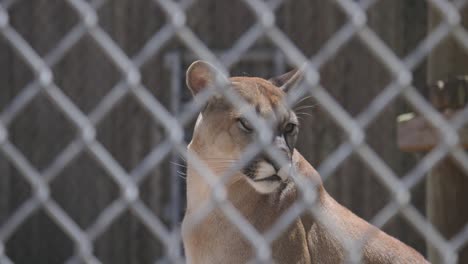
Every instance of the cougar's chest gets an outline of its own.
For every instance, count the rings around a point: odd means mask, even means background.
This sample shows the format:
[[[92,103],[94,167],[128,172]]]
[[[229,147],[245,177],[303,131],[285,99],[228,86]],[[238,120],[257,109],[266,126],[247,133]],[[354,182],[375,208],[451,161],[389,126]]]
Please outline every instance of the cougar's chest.
[[[245,263],[255,256],[255,250],[258,245],[253,245],[230,219],[229,220],[219,208],[211,212],[195,227],[189,233],[186,229],[187,219],[191,218],[190,212],[185,218],[183,226],[184,242],[188,263]],[[281,196],[279,193],[276,197],[266,196],[250,196],[251,192],[245,188],[241,190],[230,190],[228,198],[231,203],[246,220],[256,229],[259,234],[263,234],[271,228],[294,200],[294,193],[289,191]],[[276,263],[310,263],[306,234],[301,222],[297,219],[291,223],[289,227],[284,230],[271,245],[272,249],[272,256]]]
[[[209,216],[188,234],[183,236],[187,259],[187,263],[197,264],[216,263],[231,263],[235,264],[242,263],[247,263],[255,257],[256,249],[259,245],[252,244],[239,230],[232,222],[225,217],[216,216],[218,217]],[[296,219],[287,229],[283,231],[271,245],[271,253],[275,263],[281,264],[296,263],[306,264],[310,263],[310,255],[308,251],[306,233],[300,221]]]

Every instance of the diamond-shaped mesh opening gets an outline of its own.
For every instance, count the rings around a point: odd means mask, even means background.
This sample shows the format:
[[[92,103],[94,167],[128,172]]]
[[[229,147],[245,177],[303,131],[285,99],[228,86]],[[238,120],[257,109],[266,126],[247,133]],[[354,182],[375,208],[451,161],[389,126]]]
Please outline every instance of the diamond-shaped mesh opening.
[[[197,1],[197,4],[188,9],[186,13],[187,17],[187,24],[200,39],[205,43],[210,43],[210,48],[215,50],[220,49],[225,49],[230,48],[237,39],[253,25],[256,19],[255,15],[247,5],[241,1],[233,1],[228,4],[214,0],[204,0],[200,1]]]
[[[399,148],[405,152],[414,152],[418,151],[423,154],[431,150],[444,140],[440,130],[434,126],[430,120],[416,109],[405,102],[406,107],[406,111],[398,116],[397,120],[398,124],[398,129],[397,133]],[[445,110],[440,114],[443,116],[449,121],[453,117],[456,112],[453,110]],[[460,136],[460,132],[465,131],[467,129],[462,127],[458,132]],[[414,162],[412,166],[416,166]],[[423,100],[429,100],[428,98]]]
[[[313,98],[306,98],[310,96],[307,93],[303,98],[305,100],[298,104],[294,109],[300,121],[297,149],[315,168],[319,168],[322,163],[342,144],[347,137],[344,131],[331,118],[329,114],[318,101]]]
[[[336,32],[346,23],[346,17],[342,10],[337,7],[336,4],[330,1],[318,1],[296,0],[284,1],[284,4],[280,5],[278,9],[275,13],[277,16],[276,24],[306,56],[314,56],[332,36]],[[311,25],[306,29],[301,25]]]
[[[442,41],[436,46],[431,54],[431,58],[439,64],[448,65],[442,69],[438,69],[437,73],[431,73],[431,68],[429,68],[429,74],[432,74],[431,80],[444,80],[451,79],[459,75],[466,75],[466,62],[468,59],[468,54],[463,47],[459,42],[455,40],[453,36],[450,35]],[[454,50],[459,51],[457,56],[449,56],[445,50]]]
[[[426,12],[420,12],[423,10],[427,10],[428,6],[427,1],[421,0],[414,1],[394,0],[380,0],[371,5],[367,10],[368,27],[372,29],[387,46],[391,48],[396,55],[401,57],[406,55],[418,46],[418,45],[427,35],[428,18]],[[392,25],[390,28],[388,25]]]
[[[58,64],[53,67],[56,83],[73,102],[83,111],[87,113],[93,110],[102,99],[118,81],[122,76],[116,67],[99,46],[89,36],[85,36],[68,51]]]
[[[334,174],[330,176],[324,184],[326,189],[338,202],[358,215],[368,221],[374,216],[389,202],[390,198],[388,190],[381,184],[375,176],[356,154],[353,154],[352,156],[342,163]]]
[[[353,38],[352,40],[343,46],[341,50],[320,69],[321,77],[321,83],[334,98],[350,115],[354,116],[363,111],[366,107],[382,90],[382,88],[389,84],[392,77],[389,72],[375,56],[371,53],[367,47],[360,42],[357,38]],[[341,78],[336,78],[337,73]]]
[[[147,156],[151,149],[161,143],[165,136],[163,128],[155,122],[151,115],[139,104],[133,96],[128,95],[117,104],[113,109],[97,126],[97,138],[125,170],[129,171],[139,164],[142,159]]]
[[[73,125],[56,106],[51,103],[50,100],[43,95],[37,95],[26,107],[22,112],[20,112],[12,122],[9,129],[10,139],[12,142],[36,168],[40,170],[46,167],[63,149],[74,137],[76,133],[75,127]]]
[[[116,1],[108,1],[98,10],[99,22],[102,27],[125,53],[129,56],[135,56],[139,51],[153,35],[163,27],[166,21],[164,13],[154,1],[148,0],[141,0],[137,2],[130,0]]]
[[[159,53],[152,57],[147,59],[144,64],[141,68],[142,82],[150,93],[170,112],[173,113],[173,101],[175,100],[170,98],[178,98],[171,95],[176,92],[173,85],[172,87],[172,72],[168,68],[163,66],[169,64],[165,60],[163,55],[165,52],[169,52],[170,48],[166,47],[162,49],[162,53]],[[186,86],[182,86],[183,90]]]
[[[47,54],[72,28],[78,21],[78,17],[76,13],[66,1],[56,0],[51,1],[47,0],[40,0],[38,1],[17,1],[9,10],[11,24],[33,48],[41,55]]]
[[[12,164],[8,162],[2,154],[0,154],[0,169],[2,172],[2,177],[0,177],[0,192],[2,195],[2,199],[0,199],[0,228],[18,208],[31,197],[32,192],[30,184],[25,180],[23,176]]]
[[[0,91],[0,112],[4,110],[11,102],[11,100],[23,90],[24,86],[34,79],[34,75],[29,66],[25,63],[23,59],[18,56],[13,49],[10,43],[6,42],[3,38],[0,38],[0,67],[2,74],[2,78],[0,78],[0,87],[3,87]]]
[[[401,135],[398,130],[398,127],[401,121],[406,117],[410,116],[414,113],[411,107],[398,95],[394,100],[385,107],[368,125],[364,131],[366,132],[366,141],[371,148],[390,169],[400,178],[411,170],[418,159],[418,155],[401,150],[398,143]]]
[[[428,61],[426,57],[425,59],[421,60],[421,62],[413,68],[412,75],[413,73],[413,79],[412,84],[414,88],[416,88],[423,97],[428,98],[429,94],[429,89],[427,84],[428,82],[427,63]],[[409,110],[410,106],[408,106],[406,102],[402,107],[402,111],[411,111],[413,110]],[[401,95],[400,98],[402,98]]]
[[[170,200],[175,196],[183,197],[182,193],[173,194],[171,188],[171,183],[175,181],[170,177],[180,177],[177,179],[181,186],[185,181],[184,168],[182,167],[176,169],[181,172],[177,175],[174,175],[171,170],[171,157],[169,156],[163,160],[160,164],[150,171],[144,180],[140,183],[140,198],[156,216],[158,216],[168,228],[169,220],[174,217],[181,217],[177,219],[181,220],[182,215],[171,215],[174,211],[174,202]],[[186,201],[180,201],[181,203]]]
[[[109,227],[95,242],[95,255],[104,263],[113,263],[117,264],[134,263],[143,263],[150,260],[162,259],[164,253],[164,249],[162,243],[156,238],[152,234],[138,219],[130,213],[126,212],[113,222]]]
[[[416,209],[422,215],[426,217],[427,217],[427,206],[426,199],[427,187],[426,180],[423,180],[411,187],[409,191],[411,195],[411,199],[410,202]],[[427,173],[424,177],[428,177]]]
[[[425,175],[425,180],[423,180],[414,185],[409,191],[411,195],[411,199],[410,201],[411,203],[417,211],[427,219],[428,217],[427,215],[428,205],[426,201],[427,197],[428,197],[427,192],[428,192],[427,185],[427,179],[428,175]],[[411,231],[406,231],[402,233],[405,234],[409,232],[410,232],[415,234],[414,238],[421,236],[410,226]],[[408,222],[404,220],[404,224],[408,224]],[[412,237],[414,236],[408,235],[408,237]],[[425,251],[421,251],[419,252],[423,252]],[[423,239],[422,236],[421,239]]]
[[[95,161],[85,154],[81,154],[60,173],[50,184],[51,192],[52,196],[57,202],[70,216],[80,227],[84,229],[89,227],[96,219],[99,214],[114,200],[119,196],[119,190],[117,184],[112,179]]]
[[[437,191],[430,191],[431,189],[427,192],[427,202],[433,206],[427,212],[435,228],[440,231],[446,239],[451,239],[466,226],[466,219],[468,219],[468,210],[460,210],[460,208],[468,209],[465,201],[461,197],[466,194],[464,188],[468,187],[468,178],[459,165],[455,163],[452,159],[448,158],[437,164],[429,174],[429,178],[427,184],[428,187],[437,186]],[[443,217],[443,215],[455,215],[458,217]],[[450,177],[450,183],[447,182],[447,177]],[[447,206],[448,203],[452,206]]]
[[[39,263],[44,262],[54,264],[64,263],[73,252],[73,244],[69,237],[56,225],[44,211],[38,211],[30,217],[21,225],[7,242],[5,246],[6,253],[10,259],[11,258],[14,263]]]

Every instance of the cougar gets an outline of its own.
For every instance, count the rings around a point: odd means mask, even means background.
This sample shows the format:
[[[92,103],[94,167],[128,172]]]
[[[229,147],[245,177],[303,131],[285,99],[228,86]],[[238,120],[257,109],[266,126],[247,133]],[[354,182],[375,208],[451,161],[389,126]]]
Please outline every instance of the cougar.
[[[186,75],[187,86],[194,96],[206,89],[215,87],[221,81],[228,84],[227,88],[245,101],[261,117],[272,121],[274,136],[270,145],[288,160],[288,166],[280,166],[267,152],[258,154],[244,167],[225,180],[226,199],[261,235],[270,230],[287,209],[292,206],[295,201],[299,201],[302,193],[298,185],[289,173],[293,168],[310,182],[316,196],[312,205],[316,213],[304,213],[296,218],[271,243],[271,257],[275,263],[340,263],[347,261],[348,255],[345,244],[361,245],[361,262],[366,263],[428,263],[418,252],[363,220],[335,201],[324,188],[320,176],[295,148],[296,140],[299,130],[298,118],[292,109],[285,104],[285,94],[296,86],[302,75],[301,70],[295,70],[269,80],[255,77],[226,77],[212,65],[203,61],[196,61],[188,69]],[[210,211],[195,224],[191,224],[199,210],[212,198],[214,189],[196,167],[190,157],[187,161],[187,207],[182,225],[183,242],[188,263],[200,264],[219,263],[246,263],[255,259],[257,245],[253,245],[219,207]],[[254,142],[257,133],[252,123],[244,116],[246,111],[233,106],[225,97],[215,93],[204,104],[196,122],[192,138],[187,150],[201,161],[218,177],[225,174],[233,164],[241,158],[249,145]]]

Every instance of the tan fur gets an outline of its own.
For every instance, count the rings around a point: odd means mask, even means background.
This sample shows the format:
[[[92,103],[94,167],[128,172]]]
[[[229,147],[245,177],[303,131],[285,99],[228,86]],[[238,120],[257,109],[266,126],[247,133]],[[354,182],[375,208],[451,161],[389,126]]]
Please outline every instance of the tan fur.
[[[316,215],[305,213],[294,221],[271,245],[271,252],[275,263],[342,263],[347,255],[341,243],[358,242],[367,234],[371,234],[364,244],[362,262],[367,263],[427,263],[419,253],[369,224],[336,202],[324,189],[319,175],[300,153],[294,150],[291,163],[302,175],[315,184],[317,199],[315,205]],[[189,224],[198,210],[211,199],[213,190],[193,167],[192,161],[188,160],[187,177],[187,208],[182,227],[183,240],[188,262],[196,264],[223,263],[246,263],[255,256],[255,245],[251,245],[220,209],[214,209],[196,225],[190,228]],[[246,180],[246,176],[239,171],[225,185],[229,202],[261,233],[268,231],[280,217],[299,198],[299,191],[293,180],[287,180],[277,191],[267,194],[259,194]],[[238,134],[232,118],[238,114],[235,109],[218,112],[214,110],[199,117],[189,149],[191,153],[195,154],[202,160],[217,174],[222,175],[229,166],[225,164],[221,166],[215,158],[238,160],[247,145]],[[282,104],[284,93],[265,79],[246,77],[235,77],[230,79],[236,90],[248,103],[261,107],[261,112],[266,114]]]

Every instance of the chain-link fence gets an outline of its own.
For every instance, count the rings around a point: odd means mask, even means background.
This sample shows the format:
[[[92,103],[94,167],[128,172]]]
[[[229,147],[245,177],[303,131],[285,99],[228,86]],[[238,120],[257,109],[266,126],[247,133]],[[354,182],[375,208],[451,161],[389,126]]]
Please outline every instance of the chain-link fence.
[[[183,188],[183,182],[177,175],[178,165],[171,165],[167,173],[170,189],[165,220],[161,219],[141,197],[148,176],[159,164],[167,162],[167,157],[176,162],[189,159],[194,169],[206,176],[206,180],[215,190],[209,202],[194,216],[186,220],[193,229],[211,210],[219,209],[252,245],[254,260],[271,263],[270,245],[294,219],[307,211],[320,217],[314,210],[314,187],[298,175],[290,175],[297,181],[302,197],[278,219],[267,232],[262,234],[247,221],[226,198],[225,188],[203,162],[186,150],[186,130],[210,95],[202,93],[197,103],[186,98],[182,90],[184,70],[190,61],[202,59],[210,62],[227,75],[232,65],[247,60],[263,61],[272,65],[270,73],[282,73],[289,67],[303,67],[304,79],[299,88],[288,94],[287,102],[291,106],[305,97],[312,96],[345,134],[345,140],[322,161],[318,170],[325,182],[350,156],[356,156],[390,195],[387,203],[373,219],[372,223],[381,228],[396,215],[403,217],[422,238],[433,248],[445,263],[456,263],[458,253],[465,247],[468,240],[468,224],[449,239],[445,238],[411,202],[411,190],[425,179],[425,175],[439,162],[449,156],[468,175],[468,157],[460,145],[460,138],[457,131],[468,122],[468,107],[461,109],[449,122],[424,98],[413,84],[413,72],[445,38],[452,37],[464,50],[468,49],[468,32],[463,27],[460,13],[467,1],[427,0],[428,7],[439,13],[441,20],[405,57],[397,55],[374,31],[367,23],[367,11],[380,1],[364,1],[337,0],[332,3],[345,15],[344,22],[311,57],[305,55],[277,25],[277,11],[286,1],[247,0],[242,2],[256,19],[228,49],[215,51],[206,45],[187,24],[187,10],[197,5],[197,1],[181,1],[159,0],[151,4],[165,12],[167,20],[130,57],[99,23],[100,10],[106,1],[68,0],[65,4],[77,17],[75,23],[46,51],[39,51],[18,32],[9,18],[19,1],[5,0],[0,3],[0,35],[32,73],[31,81],[6,103],[0,114],[0,146],[2,157],[18,171],[17,176],[26,179],[31,194],[5,217],[0,226],[0,263],[13,263],[7,245],[10,240],[37,211],[43,211],[74,244],[66,263],[101,263],[94,246],[101,235],[106,232],[123,213],[129,211],[144,227],[146,232],[162,244],[162,258],[154,260],[183,263],[184,257],[181,242],[180,220]],[[437,129],[441,136],[440,142],[412,168],[402,176],[392,170],[366,140],[366,130],[397,98],[401,98]],[[353,117],[322,84],[320,70],[352,40],[357,41],[386,69],[390,80],[360,113]],[[117,190],[106,205],[101,207],[96,217],[83,227],[62,207],[51,193],[51,186],[71,163],[85,152],[109,177]],[[15,145],[11,126],[32,101],[40,96],[54,106],[77,133],[64,148],[60,148],[51,162],[38,167],[30,161],[19,147]],[[67,94],[57,81],[56,65],[84,38],[92,42],[119,73],[112,88],[92,107],[82,107]],[[157,124],[163,132],[159,142],[146,151],[144,159],[132,168],[122,165],[99,138],[97,130],[103,120],[128,95],[148,116],[148,122]],[[254,111],[246,111],[246,117],[261,136],[248,147],[242,159],[233,165],[234,170],[247,165],[256,154],[264,150],[280,164],[288,163],[275,150],[268,147],[271,130],[269,124],[257,116]],[[163,87],[171,99],[168,107],[160,102],[165,95],[156,98],[142,77],[143,66],[157,54],[164,54],[164,64],[158,67],[169,69],[171,86]],[[236,107],[243,108],[246,102],[230,90],[220,89],[224,97]],[[345,246],[349,258],[359,262],[361,244],[353,243]],[[267,39],[272,49],[251,49],[261,39]],[[169,52],[162,48],[175,38],[182,46]],[[191,101],[181,108],[181,98]]]

